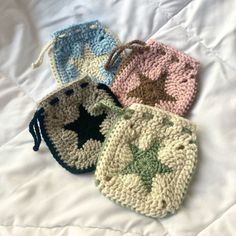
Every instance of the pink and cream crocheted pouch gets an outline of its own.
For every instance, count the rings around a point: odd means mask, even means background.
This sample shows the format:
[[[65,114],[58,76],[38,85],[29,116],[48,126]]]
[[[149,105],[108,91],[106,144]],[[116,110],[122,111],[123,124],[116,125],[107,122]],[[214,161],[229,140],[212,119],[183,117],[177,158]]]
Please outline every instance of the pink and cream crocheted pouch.
[[[197,75],[199,68],[199,62],[184,53],[156,41],[156,40],[151,39],[139,47],[139,49],[126,46],[126,48],[133,49],[131,53],[124,61],[121,65],[118,71],[111,88],[123,106],[128,106],[134,103],[140,103],[157,107],[182,116],[188,111],[196,95],[197,89]],[[120,52],[125,49],[125,44],[122,49],[118,49]],[[131,45],[131,43],[126,45]]]

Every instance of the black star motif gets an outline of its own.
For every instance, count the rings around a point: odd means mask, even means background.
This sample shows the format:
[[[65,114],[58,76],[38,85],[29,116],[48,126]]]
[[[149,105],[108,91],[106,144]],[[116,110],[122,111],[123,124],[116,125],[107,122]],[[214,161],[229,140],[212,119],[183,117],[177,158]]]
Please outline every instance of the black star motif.
[[[76,132],[78,136],[78,148],[80,148],[90,139],[97,140],[103,142],[105,137],[101,134],[100,129],[100,125],[105,118],[106,114],[95,116],[90,115],[85,108],[81,105],[80,104],[79,110],[80,114],[79,118],[75,120],[75,121],[68,124],[64,125],[65,130],[70,130]]]

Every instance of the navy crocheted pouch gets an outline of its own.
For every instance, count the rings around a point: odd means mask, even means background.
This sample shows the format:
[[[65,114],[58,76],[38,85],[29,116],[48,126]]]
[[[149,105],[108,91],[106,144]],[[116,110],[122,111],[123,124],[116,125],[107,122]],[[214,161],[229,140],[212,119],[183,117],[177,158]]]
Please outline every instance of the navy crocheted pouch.
[[[103,101],[108,102],[111,104],[120,106],[119,102],[107,86],[103,84],[97,84],[87,77],[81,80],[72,82],[68,85],[62,87],[56,91],[50,94],[40,102],[32,120],[29,125],[29,130],[33,137],[35,144],[33,150],[38,151],[41,141],[41,136],[43,137],[49,149],[53,156],[58,162],[62,166],[72,173],[82,173],[94,170],[96,165],[98,154],[106,135],[116,118],[115,112],[105,108],[95,109],[97,103]]]

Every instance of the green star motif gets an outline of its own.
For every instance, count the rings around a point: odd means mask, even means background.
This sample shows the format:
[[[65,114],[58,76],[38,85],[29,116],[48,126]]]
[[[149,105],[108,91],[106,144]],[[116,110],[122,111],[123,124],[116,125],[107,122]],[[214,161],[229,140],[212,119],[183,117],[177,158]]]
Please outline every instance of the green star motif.
[[[143,150],[139,149],[136,145],[130,144],[129,146],[131,151],[133,155],[133,159],[121,172],[121,174],[125,175],[130,174],[135,174],[139,175],[142,181],[148,192],[151,192],[153,179],[157,174],[160,174],[169,173],[173,170],[166,165],[161,163],[158,159],[158,152],[160,145],[159,141],[157,141],[147,150]]]

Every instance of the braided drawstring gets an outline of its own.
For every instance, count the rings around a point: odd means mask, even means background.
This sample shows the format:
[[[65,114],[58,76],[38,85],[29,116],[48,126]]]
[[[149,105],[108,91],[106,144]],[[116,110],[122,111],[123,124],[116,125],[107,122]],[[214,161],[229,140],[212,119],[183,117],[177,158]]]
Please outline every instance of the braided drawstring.
[[[49,51],[52,47],[53,42],[54,44],[54,40],[49,40],[49,41],[42,49],[38,57],[34,63],[32,63],[32,68],[34,69],[39,67],[43,62],[44,56],[46,52],[50,52]]]
[[[134,51],[140,51],[147,50],[149,49],[149,45],[148,47],[145,42],[138,40],[134,40],[128,43],[117,47],[113,49],[109,57],[107,62],[104,67],[105,67],[106,70],[109,70],[117,59],[122,52],[127,49],[130,49]]]
[[[41,143],[41,135],[39,126],[38,122],[39,122],[38,120],[41,115],[42,111],[43,110],[39,110],[35,112],[34,116],[29,125],[29,131],[31,134],[34,140],[34,144],[33,149],[34,151],[38,151],[39,149],[39,147]]]

